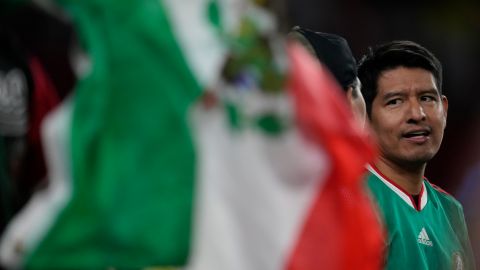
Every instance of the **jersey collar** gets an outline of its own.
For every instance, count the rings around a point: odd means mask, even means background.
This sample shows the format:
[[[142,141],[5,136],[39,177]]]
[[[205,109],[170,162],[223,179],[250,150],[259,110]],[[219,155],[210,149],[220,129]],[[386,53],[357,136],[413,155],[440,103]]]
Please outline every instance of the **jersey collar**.
[[[422,187],[419,196],[419,205],[417,206],[412,196],[406,192],[406,191],[393,181],[381,173],[374,165],[368,164],[367,169],[384,183],[388,187],[395,193],[406,203],[417,211],[421,211],[426,205],[428,200],[428,196],[426,190],[425,181],[422,182]]]

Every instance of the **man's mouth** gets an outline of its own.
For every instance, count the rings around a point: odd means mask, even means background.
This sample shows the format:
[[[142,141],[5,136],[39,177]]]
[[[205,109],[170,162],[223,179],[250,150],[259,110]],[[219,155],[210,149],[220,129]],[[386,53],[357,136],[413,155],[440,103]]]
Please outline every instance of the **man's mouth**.
[[[410,141],[417,143],[422,143],[429,139],[430,131],[429,129],[420,129],[418,130],[414,130],[406,132],[402,135],[405,138]]]

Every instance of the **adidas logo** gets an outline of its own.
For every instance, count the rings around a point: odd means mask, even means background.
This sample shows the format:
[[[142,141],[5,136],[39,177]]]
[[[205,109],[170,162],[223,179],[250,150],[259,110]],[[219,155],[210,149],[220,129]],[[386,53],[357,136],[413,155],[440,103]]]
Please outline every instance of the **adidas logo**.
[[[421,244],[429,246],[433,246],[433,244],[431,240],[430,240],[428,235],[424,227],[423,227],[418,236],[417,242]]]

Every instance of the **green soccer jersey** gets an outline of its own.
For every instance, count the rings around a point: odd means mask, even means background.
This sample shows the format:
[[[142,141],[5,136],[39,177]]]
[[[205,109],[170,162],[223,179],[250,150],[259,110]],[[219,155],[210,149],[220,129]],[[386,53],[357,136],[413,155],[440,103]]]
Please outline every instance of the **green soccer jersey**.
[[[417,204],[410,195],[372,166],[368,166],[370,173],[367,180],[368,186],[379,207],[388,234],[386,241],[387,248],[385,269],[416,269],[475,269],[472,252],[469,240],[462,207],[452,196],[425,180]]]

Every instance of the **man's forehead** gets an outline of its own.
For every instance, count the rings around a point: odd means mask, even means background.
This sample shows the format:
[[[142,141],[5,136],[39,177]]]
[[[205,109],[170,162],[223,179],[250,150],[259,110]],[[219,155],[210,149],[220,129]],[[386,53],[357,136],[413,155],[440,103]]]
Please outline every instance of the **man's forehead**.
[[[433,74],[429,71],[421,68],[417,68],[397,67],[397,68],[386,70],[381,73],[378,78],[377,85],[377,93],[383,92],[398,91],[425,91],[434,90],[439,92],[437,87],[436,80]]]

